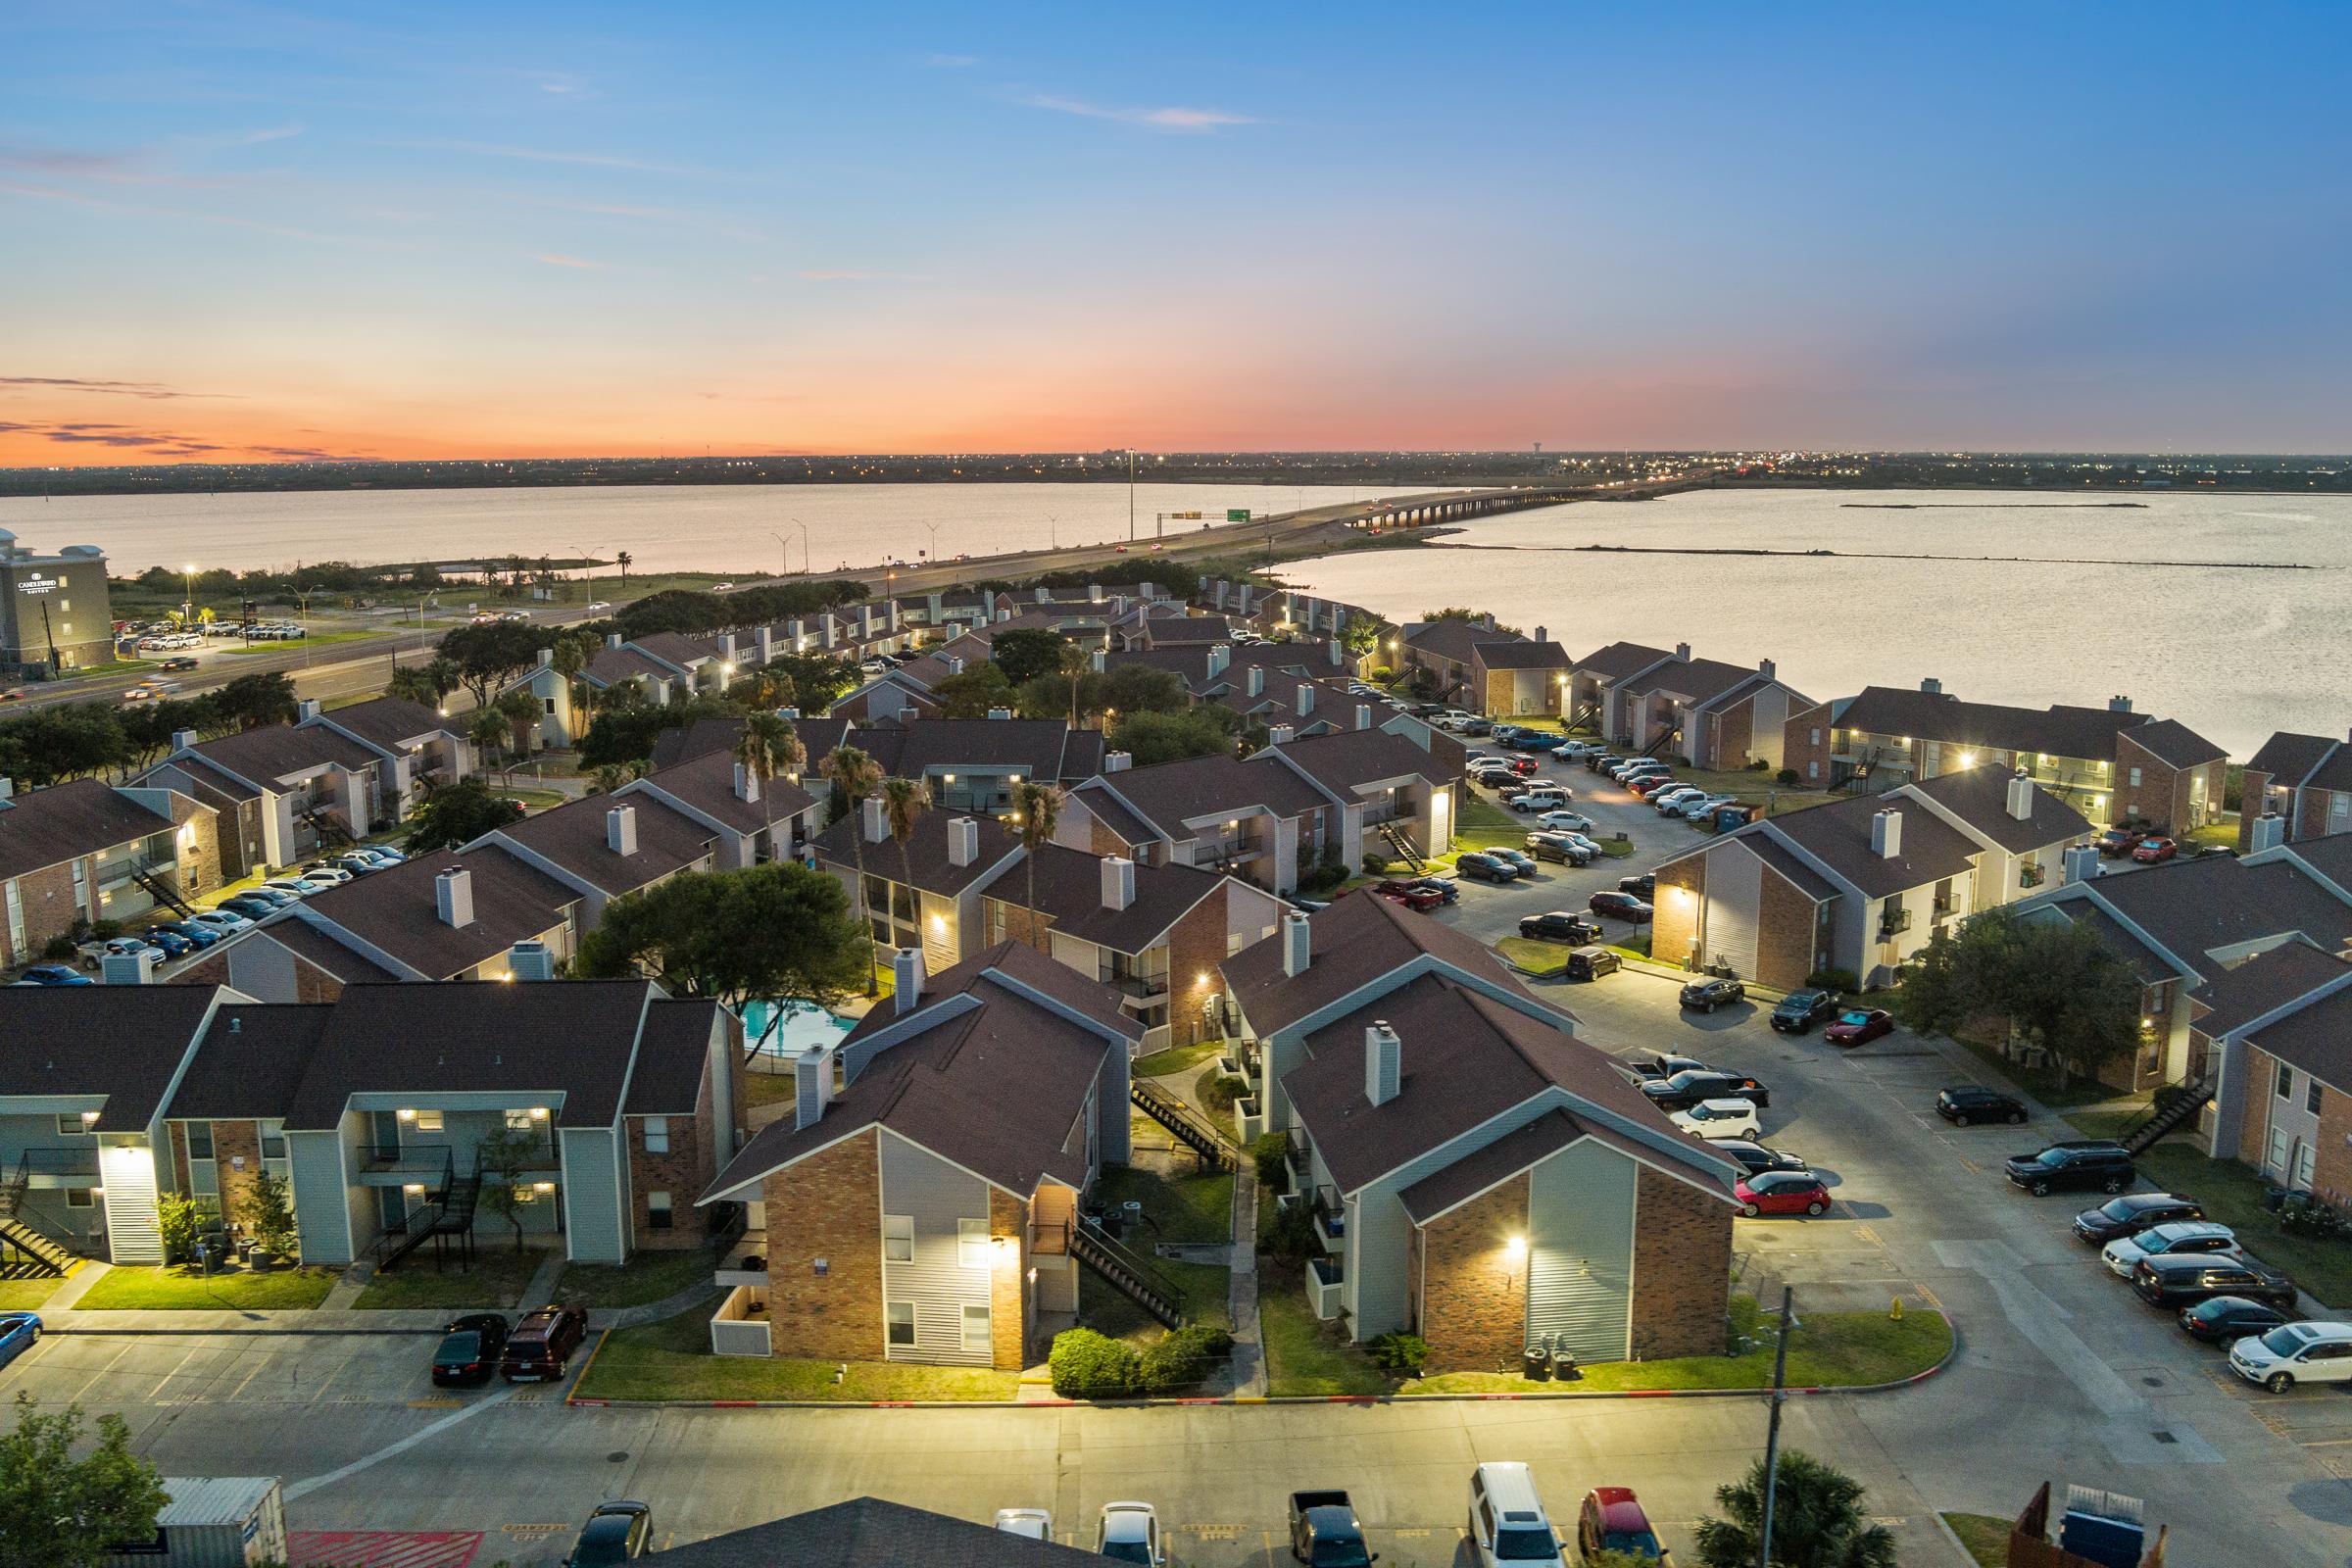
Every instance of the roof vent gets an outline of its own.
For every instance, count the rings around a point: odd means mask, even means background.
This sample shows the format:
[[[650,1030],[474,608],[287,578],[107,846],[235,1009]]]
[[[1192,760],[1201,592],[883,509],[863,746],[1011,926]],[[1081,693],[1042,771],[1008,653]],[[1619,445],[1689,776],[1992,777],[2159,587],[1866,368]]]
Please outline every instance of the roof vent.
[[[1923,693],[1930,695],[1941,695],[1942,689],[1939,678],[1930,677],[1922,679],[1919,690]]]
[[[1872,820],[1871,847],[1874,855],[1886,859],[1899,858],[1901,852],[1902,813],[1895,809],[1882,809],[1875,813]]]

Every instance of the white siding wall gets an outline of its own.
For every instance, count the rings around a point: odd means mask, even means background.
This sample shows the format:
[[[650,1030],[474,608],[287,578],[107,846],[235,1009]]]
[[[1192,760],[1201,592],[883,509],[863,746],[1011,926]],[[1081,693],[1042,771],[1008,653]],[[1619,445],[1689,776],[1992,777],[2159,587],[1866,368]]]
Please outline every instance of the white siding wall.
[[[883,1213],[913,1218],[912,1259],[884,1262],[884,1300],[913,1303],[916,1339],[912,1347],[886,1347],[887,1358],[940,1364],[991,1365],[994,1350],[986,1347],[966,1350],[962,1343],[962,1309],[966,1304],[990,1305],[993,1258],[984,1250],[981,1267],[964,1267],[959,1258],[959,1220],[988,1221],[989,1190],[984,1182],[886,1132],[881,1137],[881,1200]]]

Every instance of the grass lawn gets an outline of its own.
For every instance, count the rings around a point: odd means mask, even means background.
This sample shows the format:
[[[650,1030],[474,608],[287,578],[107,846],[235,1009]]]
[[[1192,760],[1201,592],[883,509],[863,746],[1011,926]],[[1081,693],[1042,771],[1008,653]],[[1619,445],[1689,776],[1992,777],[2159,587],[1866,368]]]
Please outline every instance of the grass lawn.
[[[1651,956],[1651,937],[1647,928],[1643,928],[1621,941],[1603,944],[1623,956],[1647,959]]]
[[[2262,1204],[2266,1183],[2256,1171],[2230,1160],[2212,1160],[2187,1143],[2164,1140],[2138,1156],[2137,1165],[2144,1178],[2162,1188],[2196,1198],[2209,1219],[2230,1226],[2249,1251],[2289,1274],[2304,1291],[2331,1307],[2352,1306],[2352,1241],[2287,1236]]]
[[[788,1104],[794,1102],[796,1096],[795,1078],[791,1073],[773,1073],[746,1070],[737,1075],[745,1105]]]
[[[1980,1568],[2004,1568],[2014,1522],[1995,1517],[1970,1513],[1944,1512],[1940,1516]]]
[[[2117,1098],[2122,1092],[2095,1079],[2074,1074],[2071,1081],[2062,1085],[2057,1071],[2046,1068],[2032,1068],[2002,1056],[1997,1045],[1973,1037],[1978,1032],[1973,1027],[1955,1040],[1993,1070],[2027,1091],[2045,1105],[2061,1109],[2097,1103]]]
[[[313,633],[307,637],[240,644],[226,650],[233,655],[254,655],[302,649],[381,637],[392,634],[397,628],[388,626],[376,629]]]
[[[839,1362],[777,1357],[717,1357],[710,1352],[708,1308],[696,1308],[665,1320],[606,1335],[575,1389],[576,1397],[623,1400],[670,1399],[920,1400],[1013,1400],[1017,1396],[1018,1374],[976,1368],[951,1368],[853,1361],[843,1382],[832,1381]]]
[[[556,791],[493,785],[490,792],[498,798],[522,804],[527,810],[543,810],[565,803],[572,798]]]
[[[616,1308],[648,1304],[702,1284],[715,1291],[710,1276],[719,1254],[706,1246],[664,1252],[641,1251],[624,1265],[569,1263],[556,1284],[554,1296],[562,1303],[591,1308]]]
[[[1171,1180],[1147,1170],[1126,1167],[1104,1169],[1098,1190],[1104,1204],[1114,1207],[1131,1200],[1143,1203],[1148,1242],[1220,1243],[1230,1241],[1234,1174],[1216,1172]]]
[[[445,1272],[435,1271],[432,1242],[403,1260],[390,1274],[378,1274],[362,1292],[354,1305],[364,1309],[429,1309],[490,1307],[511,1308],[521,1305],[520,1295],[548,1253],[543,1248],[515,1251],[511,1235],[501,1238],[486,1233],[476,1238],[472,1268],[462,1270],[453,1253]]]
[[[1080,1273],[1079,1323],[1112,1338],[1125,1339],[1140,1346],[1156,1340],[1165,1331],[1138,1305],[1088,1270]],[[1185,1312],[1191,1320],[1230,1328],[1230,1271],[1221,1265],[1188,1263],[1156,1257],[1147,1257],[1152,1268],[1185,1294]]]
[[[0,1280],[0,1311],[36,1310],[66,1281],[59,1277],[30,1277],[15,1279]]]
[[[93,1310],[170,1309],[194,1310],[308,1309],[317,1307],[332,1288],[340,1270],[321,1268],[238,1271],[205,1277],[189,1266],[166,1267],[114,1267],[77,1300],[76,1307]]]
[[[2063,1118],[2087,1138],[2117,1138],[2132,1123],[2144,1115],[2150,1107],[2152,1096],[2135,1096],[2130,1105],[2117,1108],[2083,1109],[2069,1111]]]
[[[1225,1043],[1220,1040],[1184,1047],[1168,1049],[1137,1058],[1131,1065],[1132,1075],[1140,1077],[1170,1076],[1208,1062],[1222,1052]]]
[[[1337,1326],[1317,1319],[1307,1301],[1298,1267],[1262,1256],[1259,1261],[1259,1322],[1271,1396],[1378,1395],[1392,1392],[1396,1383],[1359,1348],[1346,1341]]]
[[[1565,966],[1567,956],[1573,950],[1565,944],[1516,937],[1504,937],[1494,944],[1497,952],[1506,959],[1531,974],[1549,975],[1559,973]]]
[[[2237,846],[2239,826],[2235,819],[2210,822],[2180,837],[2181,843],[2200,847],[2215,846],[2233,848]]]
[[[1849,1386],[1888,1382],[1926,1370],[1948,1354],[1953,1341],[1949,1324],[1938,1312],[1913,1308],[1897,1323],[1882,1311],[1799,1314],[1797,1328],[1791,1333],[1787,1376],[1789,1386]],[[1738,1356],[1703,1356],[1585,1366],[1583,1380],[1566,1388],[1598,1392],[1669,1389],[1744,1389],[1769,1387],[1775,1358],[1769,1322],[1756,1335],[1753,1348]],[[1406,1383],[1403,1393],[1537,1392],[1563,1388],[1558,1383],[1536,1383],[1511,1374],[1455,1371]]]

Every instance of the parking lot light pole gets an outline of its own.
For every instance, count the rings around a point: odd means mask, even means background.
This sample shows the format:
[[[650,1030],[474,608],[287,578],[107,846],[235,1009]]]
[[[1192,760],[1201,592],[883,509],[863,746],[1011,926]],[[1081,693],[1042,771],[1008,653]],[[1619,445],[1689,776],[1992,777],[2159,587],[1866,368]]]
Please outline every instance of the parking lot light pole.
[[[1773,1383],[1771,1395],[1759,1538],[1757,1568],[1770,1568],[1773,1527],[1777,1488],[1777,1456],[1786,1385],[1786,1362],[1792,1316],[1792,1287],[1784,1284]]]

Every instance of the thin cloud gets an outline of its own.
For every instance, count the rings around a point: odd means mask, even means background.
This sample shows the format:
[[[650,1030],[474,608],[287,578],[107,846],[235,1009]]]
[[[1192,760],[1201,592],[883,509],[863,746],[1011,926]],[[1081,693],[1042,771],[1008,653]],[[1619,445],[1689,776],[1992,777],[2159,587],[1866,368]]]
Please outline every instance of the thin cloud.
[[[0,388],[44,389],[127,397],[145,400],[215,399],[231,398],[237,395],[187,391],[158,383],[71,377],[18,376],[0,375]]]
[[[533,254],[533,260],[546,266],[591,271],[600,271],[606,270],[605,264],[558,253],[542,252]]]
[[[689,177],[714,177],[710,171],[624,157],[465,141],[443,140],[384,141],[375,145],[402,150],[450,152],[470,156]]]
[[[0,421],[0,434],[22,434],[63,445],[91,445],[151,456],[182,458],[230,455],[293,461],[350,461],[352,456],[315,447],[276,445],[227,446],[171,432],[111,423]]]
[[[1029,107],[1087,119],[1099,120],[1180,133],[1205,134],[1222,128],[1262,123],[1257,118],[1223,111],[1178,106],[1148,108],[1121,108],[1053,95],[1028,95],[1018,101]]]

